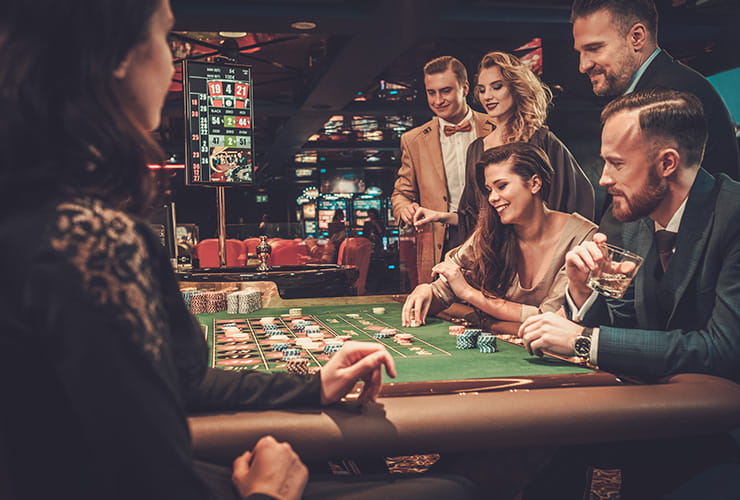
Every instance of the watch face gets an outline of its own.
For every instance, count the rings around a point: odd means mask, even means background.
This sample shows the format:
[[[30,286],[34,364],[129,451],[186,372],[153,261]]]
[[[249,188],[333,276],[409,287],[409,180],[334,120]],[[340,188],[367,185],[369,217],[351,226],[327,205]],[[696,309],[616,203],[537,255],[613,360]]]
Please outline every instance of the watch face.
[[[574,349],[576,354],[581,357],[588,358],[590,353],[591,343],[591,339],[587,337],[580,336],[576,338]]]

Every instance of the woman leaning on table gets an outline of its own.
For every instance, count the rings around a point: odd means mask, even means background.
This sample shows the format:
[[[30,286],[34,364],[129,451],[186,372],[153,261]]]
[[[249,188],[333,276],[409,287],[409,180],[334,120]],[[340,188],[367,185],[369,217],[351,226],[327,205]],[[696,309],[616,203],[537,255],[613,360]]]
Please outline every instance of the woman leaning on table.
[[[366,485],[334,484],[322,494],[321,482],[307,482],[307,469],[289,445],[266,436],[234,461],[234,468],[199,467],[194,460],[186,416],[188,412],[308,406],[316,407],[340,400],[359,379],[365,382],[360,400],[371,401],[379,394],[383,365],[393,374],[393,360],[381,345],[349,342],[315,375],[250,371],[230,372],[207,368],[207,348],[201,330],[186,309],[166,252],[142,216],[154,193],[146,164],[161,161],[164,156],[147,131],[157,128],[174,71],[167,37],[174,21],[168,0],[4,0],[0,7],[0,273],[5,291],[0,306],[0,497],[11,499],[150,499],[263,498],[337,497],[344,491],[367,491]],[[426,491],[413,481],[403,482],[425,499],[429,491],[465,493],[467,483],[428,478]],[[377,497],[395,497],[389,483],[375,483]]]
[[[402,312],[403,326],[422,325],[428,314],[437,312],[455,302],[465,302],[486,315],[499,320],[522,321],[532,315],[561,309],[567,279],[564,266],[566,253],[596,232],[596,226],[577,213],[569,214],[549,209],[546,201],[552,186],[553,170],[544,151],[532,144],[519,142],[506,144],[485,151],[476,166],[476,188],[486,203],[482,205],[478,223],[472,235],[460,246],[451,250],[443,261],[432,269],[439,277],[434,282],[417,286],[406,300]]]
[[[577,212],[588,219],[594,218],[594,193],[592,185],[570,152],[545,124],[552,98],[551,90],[523,63],[515,56],[501,52],[490,52],[484,56],[479,64],[474,93],[486,112],[493,129],[489,134],[472,142],[468,148],[466,160],[466,183],[457,212],[439,212],[424,208],[417,211],[414,222],[416,227],[435,221],[458,226],[459,241],[453,244],[460,244],[472,233],[476,226],[481,205],[485,203],[485,198],[476,187],[475,167],[485,151],[494,147],[515,142],[527,142],[541,148],[546,154],[553,169],[552,180],[545,200],[551,209],[569,213]]]

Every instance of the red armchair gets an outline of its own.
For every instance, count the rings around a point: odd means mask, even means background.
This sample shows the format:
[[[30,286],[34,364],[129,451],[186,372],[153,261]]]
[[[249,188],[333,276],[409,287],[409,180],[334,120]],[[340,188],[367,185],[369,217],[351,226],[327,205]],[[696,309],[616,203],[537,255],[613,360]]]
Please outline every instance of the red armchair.
[[[194,248],[194,254],[198,259],[200,268],[213,267],[219,267],[218,242],[217,238],[201,240]],[[246,247],[242,241],[234,239],[226,239],[226,265],[230,267],[246,265],[247,252]]]

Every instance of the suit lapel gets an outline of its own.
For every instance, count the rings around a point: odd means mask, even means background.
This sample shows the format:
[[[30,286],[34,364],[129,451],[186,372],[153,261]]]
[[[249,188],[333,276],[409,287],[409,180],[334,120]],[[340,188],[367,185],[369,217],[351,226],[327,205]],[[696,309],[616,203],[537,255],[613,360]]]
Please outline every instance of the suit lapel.
[[[425,159],[430,166],[430,170],[437,178],[441,189],[447,193],[447,183],[440,141],[440,124],[439,119],[434,117],[423,130],[423,134],[424,148],[421,150],[427,154]],[[492,128],[488,121],[487,115],[480,113],[474,111],[473,116],[475,123],[476,134],[480,137],[484,136],[491,132]],[[425,170],[425,165],[421,167]]]
[[[434,117],[429,126],[429,131],[423,134],[425,145],[424,151],[428,153],[427,158],[431,167],[431,171],[437,176],[441,185],[446,190],[447,182],[443,162],[443,156],[440,141],[440,126],[438,118]]]
[[[638,324],[650,324],[649,310],[647,296],[651,293],[647,286],[648,278],[647,274],[652,271],[646,263],[651,248],[653,244],[653,236],[654,228],[653,221],[648,218],[643,218],[633,223],[628,223],[623,225],[622,236],[624,246],[645,259],[642,266],[638,271],[634,279],[635,301],[635,310],[638,320]]]
[[[668,269],[663,279],[668,280],[666,284],[674,291],[673,306],[667,325],[671,322],[677,311],[677,307],[695,273],[707,243],[714,216],[714,199],[712,195],[716,181],[711,175],[702,169],[700,169],[690,193],[676,239],[675,251]]]

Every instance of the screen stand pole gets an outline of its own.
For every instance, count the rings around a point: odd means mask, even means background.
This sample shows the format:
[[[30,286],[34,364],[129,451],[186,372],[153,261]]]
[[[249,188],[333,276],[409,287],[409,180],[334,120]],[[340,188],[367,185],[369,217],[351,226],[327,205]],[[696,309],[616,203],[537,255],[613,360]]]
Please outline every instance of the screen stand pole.
[[[220,267],[226,267],[226,228],[225,205],[225,186],[216,186],[217,202],[217,214],[218,236],[218,243],[219,263]]]
[[[178,261],[178,250],[176,230],[177,225],[176,222],[176,218],[175,201],[170,201],[164,205],[165,213],[165,221],[166,241],[170,259],[173,269],[177,269]]]

